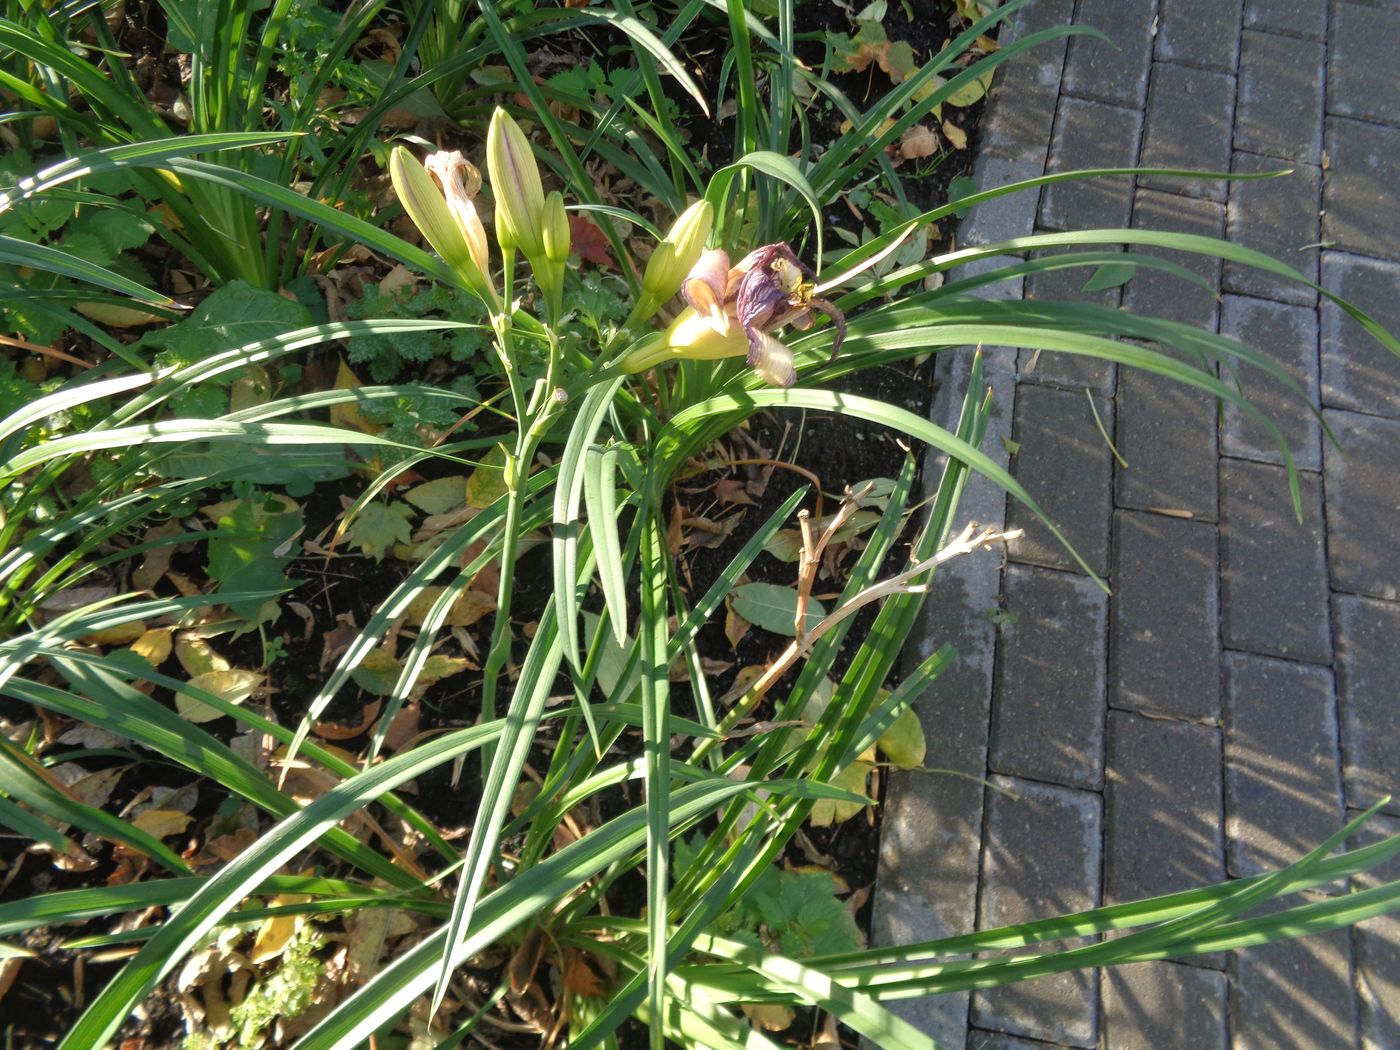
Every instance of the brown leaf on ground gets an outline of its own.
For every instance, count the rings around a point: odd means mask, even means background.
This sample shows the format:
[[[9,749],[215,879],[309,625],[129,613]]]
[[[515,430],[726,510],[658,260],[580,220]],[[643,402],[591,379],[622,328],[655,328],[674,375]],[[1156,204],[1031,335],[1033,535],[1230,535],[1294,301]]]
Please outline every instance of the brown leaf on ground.
[[[723,504],[757,506],[756,502],[748,492],[748,486],[745,482],[735,478],[722,478],[715,484],[715,496]]]
[[[131,583],[133,589],[146,591],[154,589],[166,572],[177,547],[172,544],[162,544],[146,551],[140,565],[132,572]],[[179,519],[172,519],[148,528],[142,538],[142,542],[146,543],[173,538],[185,531]]]
[[[158,839],[183,833],[192,821],[192,817],[188,814],[168,809],[146,809],[136,815],[132,821],[132,825]]]
[[[315,734],[325,740],[338,741],[349,740],[359,736],[369,729],[378,716],[382,707],[382,700],[376,700],[363,705],[360,718],[356,724],[350,725],[327,721],[316,721],[312,728]]]
[[[496,602],[494,596],[469,588],[462,592],[454,602],[445,622],[447,626],[468,627],[496,610]],[[406,622],[413,626],[421,626],[434,604],[446,588],[440,586],[424,587],[409,605],[405,613]]]
[[[898,149],[898,156],[903,159],[921,159],[932,155],[938,151],[938,139],[932,130],[921,124],[910,127],[901,137]]]
[[[726,603],[725,634],[732,648],[737,649],[740,643],[751,627],[750,623],[733,610],[732,606]]]
[[[565,989],[573,994],[591,998],[605,998],[608,994],[608,989],[604,980],[590,964],[589,957],[577,949],[569,948],[564,951],[563,981]]]

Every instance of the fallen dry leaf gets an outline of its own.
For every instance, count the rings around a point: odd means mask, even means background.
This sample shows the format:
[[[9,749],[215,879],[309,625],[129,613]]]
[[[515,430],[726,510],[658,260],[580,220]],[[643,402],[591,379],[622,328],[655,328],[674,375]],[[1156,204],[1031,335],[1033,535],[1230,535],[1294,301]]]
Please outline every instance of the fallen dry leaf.
[[[921,124],[916,124],[908,129],[900,139],[898,154],[901,159],[921,159],[935,154],[938,149],[938,139],[931,129]]]
[[[136,815],[132,821],[134,826],[158,839],[163,839],[169,836],[183,833],[192,821],[192,817],[188,814],[169,809],[146,809]]]

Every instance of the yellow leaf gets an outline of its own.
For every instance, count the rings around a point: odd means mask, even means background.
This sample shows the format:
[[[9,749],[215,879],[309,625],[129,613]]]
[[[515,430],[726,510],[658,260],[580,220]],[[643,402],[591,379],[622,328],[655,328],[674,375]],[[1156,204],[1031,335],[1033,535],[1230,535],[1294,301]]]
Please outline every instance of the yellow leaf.
[[[417,485],[407,491],[403,496],[410,504],[430,515],[439,515],[464,505],[467,498],[467,479],[460,475],[440,478]]]
[[[378,434],[384,427],[368,420],[353,401],[332,406],[329,412],[330,421],[335,425],[372,434]],[[358,388],[363,385],[342,358],[338,365],[335,389],[345,390]]]
[[[989,90],[995,70],[989,70],[952,93],[947,97],[946,102],[955,107],[967,107],[981,99]]]
[[[446,625],[456,627],[470,626],[495,610],[496,603],[493,597],[469,587],[456,599],[445,621]],[[445,588],[440,586],[424,587],[406,609],[406,622],[412,626],[421,626],[432,607]]]
[[[942,129],[944,134],[955,149],[960,150],[966,149],[968,143],[966,131],[946,119],[942,124]]]
[[[119,328],[130,328],[152,324],[161,321],[162,317],[147,311],[118,304],[87,302],[75,304],[74,309],[86,317],[108,327]]]
[[[226,659],[213,650],[206,640],[191,632],[182,632],[175,638],[174,651],[181,666],[187,674],[193,677],[213,671],[226,670],[231,666]]]
[[[506,461],[506,451],[504,446],[498,444],[489,451],[467,480],[466,487],[466,501],[469,506],[479,509],[485,509],[507,492],[504,469]]]
[[[144,658],[154,668],[158,668],[171,654],[173,648],[172,631],[168,628],[157,628],[143,632],[130,646],[131,650]]]
[[[196,675],[190,680],[189,685],[213,694],[233,704],[240,704],[260,688],[265,676],[256,672],[232,669],[210,671]],[[208,722],[222,716],[223,712],[182,691],[176,694],[175,700],[178,713],[188,721],[196,723]]]
[[[82,641],[88,644],[103,646],[113,646],[124,645],[138,639],[147,630],[143,621],[130,622],[132,623],[121,624],[95,632],[83,637]]]
[[[260,964],[280,956],[293,939],[305,920],[302,915],[281,915],[266,919],[260,927],[248,959],[255,964]],[[286,894],[273,897],[269,903],[274,907],[304,903],[310,899],[307,895]]]
[[[792,1025],[795,1019],[795,1013],[792,1008],[782,1004],[741,1004],[741,1009],[752,1024],[757,1028],[768,1031],[784,1031]]]
[[[865,803],[831,799],[817,799],[808,818],[813,827],[825,827],[844,822],[862,811],[870,802],[867,796]],[[830,786],[862,795],[866,792],[867,779],[873,767],[869,762],[855,761],[840,772],[829,782]]]
[[[877,747],[894,766],[904,769],[914,769],[922,766],[926,753],[926,742],[921,723],[912,708],[906,708],[877,740]]]
[[[139,829],[146,832],[156,838],[161,839],[184,832],[193,819],[190,815],[173,809],[144,809],[132,819],[132,824]]]

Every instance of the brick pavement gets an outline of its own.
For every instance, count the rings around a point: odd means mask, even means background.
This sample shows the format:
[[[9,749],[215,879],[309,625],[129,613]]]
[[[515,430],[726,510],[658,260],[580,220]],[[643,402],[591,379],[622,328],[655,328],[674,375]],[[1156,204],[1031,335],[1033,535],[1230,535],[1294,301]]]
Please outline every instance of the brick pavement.
[[[1013,469],[1112,588],[1106,597],[1025,510],[979,479],[969,486],[964,515],[1027,528],[1004,562],[962,558],[940,576],[924,646],[953,641],[964,658],[919,704],[931,747],[927,764],[979,778],[910,774],[890,781],[876,910],[877,941],[909,942],[1187,888],[1280,866],[1337,829],[1347,815],[1400,788],[1400,363],[1312,288],[1230,263],[1179,256],[1217,295],[1145,269],[1124,287],[1082,292],[1088,272],[1062,269],[987,288],[988,296],[1089,301],[1206,327],[1268,352],[1295,378],[1317,414],[1272,381],[1249,380],[1245,392],[1280,425],[1299,469],[1303,524],[1292,513],[1281,454],[1257,422],[1178,385],[1096,360],[989,347],[985,366],[997,405],[985,451]],[[974,177],[984,189],[1055,170],[1132,164],[1253,171],[1293,168],[1290,178],[1244,182],[1119,177],[1006,197],[974,209],[961,229],[967,245],[1056,230],[1125,226],[1215,234],[1273,255],[1400,332],[1400,3],[1395,0],[1041,0],[1018,14],[1015,35],[1073,21],[1101,28],[1119,49],[1084,35],[1017,56],[997,78]],[[895,1005],[942,1045],[980,1048],[1400,1048],[1400,917],[1319,938]],[[935,420],[947,424],[960,404],[965,353],[943,359]],[[1128,466],[1120,466],[1098,432],[1090,401]],[[1374,833],[1400,830],[1399,802]]]

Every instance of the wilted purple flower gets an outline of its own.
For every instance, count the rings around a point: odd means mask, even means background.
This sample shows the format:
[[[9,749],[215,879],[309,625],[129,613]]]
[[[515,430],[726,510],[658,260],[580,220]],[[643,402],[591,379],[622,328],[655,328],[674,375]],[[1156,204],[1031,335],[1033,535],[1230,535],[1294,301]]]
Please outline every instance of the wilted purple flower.
[[[796,376],[790,350],[770,333],[788,323],[802,330],[811,327],[814,310],[830,316],[836,327],[832,357],[838,352],[846,330],[844,315],[834,304],[816,294],[815,274],[782,242],[755,249],[731,268],[727,254],[719,248],[705,252],[682,284],[681,297],[721,335],[726,335],[734,322],[741,327],[748,341],[747,361],[772,385],[791,386]]]

